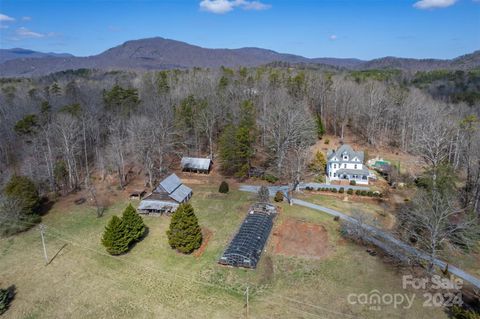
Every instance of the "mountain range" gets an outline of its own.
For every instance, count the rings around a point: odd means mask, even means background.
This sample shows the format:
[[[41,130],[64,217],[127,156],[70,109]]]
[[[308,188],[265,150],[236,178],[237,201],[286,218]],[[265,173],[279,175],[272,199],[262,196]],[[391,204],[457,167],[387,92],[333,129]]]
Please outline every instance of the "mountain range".
[[[70,54],[43,53],[24,49],[0,49],[0,76],[7,77],[23,76],[27,77],[44,75],[55,72],[85,68],[105,70],[156,70],[178,68],[182,69],[195,67],[216,68],[221,66],[232,67],[244,66],[251,67],[277,62],[293,64],[321,65],[331,67],[358,70],[394,68],[412,71],[440,69],[468,69],[480,67],[480,50],[472,53],[449,60],[431,59],[415,59],[391,57],[387,57],[366,61],[357,59],[341,58],[308,58],[291,54],[279,53],[271,50],[249,47],[237,49],[215,49],[205,48],[178,41],[158,37],[152,38],[128,41],[120,45],[107,50],[97,55],[85,57],[76,57]]]

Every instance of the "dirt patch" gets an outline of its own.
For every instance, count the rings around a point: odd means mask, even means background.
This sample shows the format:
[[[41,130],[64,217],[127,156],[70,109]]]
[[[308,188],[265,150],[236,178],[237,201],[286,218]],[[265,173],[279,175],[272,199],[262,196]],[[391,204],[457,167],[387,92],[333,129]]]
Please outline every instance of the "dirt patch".
[[[273,237],[274,253],[289,256],[304,257],[317,259],[321,259],[327,255],[329,248],[327,231],[323,225],[310,223],[305,222],[293,219],[287,219],[279,226],[274,230]]]
[[[202,237],[203,235],[202,243],[199,249],[196,250],[193,254],[196,258],[201,257],[201,256],[204,252],[205,251],[208,244],[208,243],[213,235],[213,232],[210,230],[206,228],[202,228]]]

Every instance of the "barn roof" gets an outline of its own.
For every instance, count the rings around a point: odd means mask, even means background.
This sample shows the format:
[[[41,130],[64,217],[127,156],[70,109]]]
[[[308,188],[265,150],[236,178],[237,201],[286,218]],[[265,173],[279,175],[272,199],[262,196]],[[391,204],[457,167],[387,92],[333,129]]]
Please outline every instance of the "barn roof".
[[[182,169],[192,169],[205,170],[209,170],[212,161],[208,158],[200,158],[186,157],[182,157],[181,161],[181,165]]]
[[[151,200],[150,200],[142,200],[139,205],[138,209],[141,210],[155,210],[160,211],[168,207],[177,207],[179,204],[172,201]]]
[[[165,191],[170,194],[177,188],[182,184],[182,183],[179,177],[174,173],[173,173],[162,181],[159,186],[155,189],[155,192],[160,192]]]
[[[178,187],[178,188],[173,191],[169,196],[173,199],[178,202],[182,202],[192,193],[192,189],[182,184]]]

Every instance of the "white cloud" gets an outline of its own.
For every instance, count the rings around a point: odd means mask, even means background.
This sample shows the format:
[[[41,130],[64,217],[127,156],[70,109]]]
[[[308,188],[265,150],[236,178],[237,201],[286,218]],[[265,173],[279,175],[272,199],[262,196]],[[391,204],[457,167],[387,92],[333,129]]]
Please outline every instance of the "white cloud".
[[[441,8],[445,8],[453,5],[459,0],[421,0],[416,2],[413,6],[416,8],[421,9],[428,9]]]
[[[263,10],[270,9],[271,5],[263,3],[259,1],[235,0],[202,0],[200,3],[200,9],[206,11],[218,14],[223,14],[229,12],[238,7],[245,10]]]
[[[11,17],[4,14],[0,13],[0,22],[11,22],[15,21],[15,19]]]
[[[242,7],[243,9],[248,10],[265,10],[271,8],[271,5],[262,3],[263,2],[255,1],[243,1],[244,3]]]
[[[335,41],[337,39],[337,35],[333,34],[329,36],[329,39],[333,41]]]
[[[54,33],[45,35],[45,34],[32,31],[24,27],[19,27],[21,28],[16,29],[15,33],[18,37],[23,38],[42,38],[46,36],[53,36],[53,34]]]
[[[23,21],[31,21],[32,18],[29,16],[24,16],[20,19]]]

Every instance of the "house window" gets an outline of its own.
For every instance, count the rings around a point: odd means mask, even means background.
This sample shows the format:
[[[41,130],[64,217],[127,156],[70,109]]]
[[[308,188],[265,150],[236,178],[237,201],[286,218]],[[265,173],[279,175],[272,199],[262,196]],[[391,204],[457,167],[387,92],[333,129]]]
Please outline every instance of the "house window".
[[[333,177],[336,177],[336,173],[332,174],[335,176]]]
[[[347,164],[345,162],[344,167],[345,168],[347,168]]]
[[[354,168],[357,169],[357,164],[356,165],[355,163]]]
[[[336,164],[333,164],[333,168],[336,169]]]

